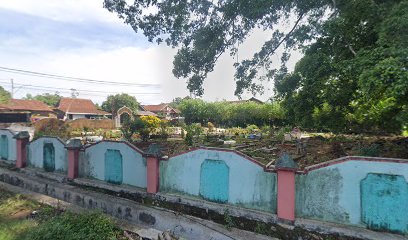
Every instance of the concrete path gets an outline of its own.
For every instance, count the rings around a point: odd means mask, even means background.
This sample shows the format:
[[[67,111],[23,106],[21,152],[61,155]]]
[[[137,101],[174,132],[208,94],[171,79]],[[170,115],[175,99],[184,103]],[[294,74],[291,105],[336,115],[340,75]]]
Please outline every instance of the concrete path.
[[[316,231],[320,233],[326,234],[337,234],[340,236],[345,236],[352,237],[360,239],[373,240],[407,240],[408,238],[401,235],[394,234],[382,232],[377,232],[373,231],[363,228],[338,224],[327,222],[315,221],[317,220],[302,219],[298,218],[295,223],[295,227],[296,226],[312,231]]]

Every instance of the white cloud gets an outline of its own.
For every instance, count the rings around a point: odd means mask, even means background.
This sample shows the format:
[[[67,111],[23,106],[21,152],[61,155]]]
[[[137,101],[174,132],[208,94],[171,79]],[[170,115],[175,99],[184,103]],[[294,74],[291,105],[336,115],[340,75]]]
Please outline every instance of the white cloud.
[[[65,22],[80,22],[89,20],[93,20],[105,22],[112,22],[121,23],[122,21],[116,17],[116,15],[103,8],[103,0],[0,0],[0,7],[28,14]]]
[[[52,28],[48,26],[38,27],[39,31],[29,35],[17,30],[14,36],[4,34],[0,43],[0,66],[78,77],[120,82],[145,83],[161,84],[161,89],[145,89],[134,87],[91,85],[84,83],[65,82],[56,80],[45,79],[0,72],[0,79],[14,78],[16,83],[36,85],[69,89],[71,88],[110,92],[160,92],[160,95],[136,95],[137,99],[143,103],[157,103],[170,101],[176,97],[183,97],[189,94],[186,88],[186,79],[177,79],[172,75],[173,61],[176,50],[165,46],[146,44],[147,40],[137,40],[132,47],[132,42],[128,41],[124,44],[120,44],[108,36],[114,36],[120,39],[133,37],[128,30],[98,29],[103,32],[103,37],[97,34],[89,35],[83,33],[87,31],[72,31],[65,34],[75,33],[70,37],[79,41],[68,41],[71,45],[67,47],[67,39],[64,35],[56,37],[60,24],[56,27]],[[124,26],[116,16],[102,7],[103,0],[12,0],[0,0],[0,7],[15,11],[59,21],[62,21],[62,28],[64,22],[75,23],[68,25],[73,29],[77,29],[75,24],[86,24],[90,22],[108,22],[119,28]],[[233,62],[237,61],[226,53],[219,60],[213,72],[209,74],[204,84],[205,93],[203,98],[207,100],[237,99],[234,95],[235,86]],[[270,32],[259,31],[254,31],[251,37],[240,46],[239,55],[239,60],[250,58],[255,51],[259,50],[263,42],[270,37]],[[20,88],[15,97],[23,97],[27,93],[40,93],[44,91]],[[90,95],[81,92],[80,97],[90,98],[96,102],[102,102],[106,97]],[[266,88],[271,88],[259,99],[266,100],[272,95],[272,83],[267,83]],[[104,49],[94,43],[101,42],[107,44],[107,39],[114,43],[111,47]],[[33,44],[33,39],[48,39],[47,44]],[[252,94],[245,94],[242,98],[249,98]],[[43,20],[40,24],[51,24]],[[296,54],[294,59],[300,58],[300,54]],[[25,26],[24,21],[17,26]],[[58,42],[51,47],[53,41]],[[62,93],[66,96],[70,93]],[[135,38],[140,37],[135,34]],[[4,86],[9,89],[9,85]],[[294,64],[292,59],[292,68]]]

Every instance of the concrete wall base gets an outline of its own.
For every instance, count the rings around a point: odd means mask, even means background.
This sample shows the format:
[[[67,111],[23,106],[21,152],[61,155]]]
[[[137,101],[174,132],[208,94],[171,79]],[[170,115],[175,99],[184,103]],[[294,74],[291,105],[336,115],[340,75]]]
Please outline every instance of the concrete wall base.
[[[87,209],[100,209],[105,213],[115,217],[121,219],[134,223],[147,228],[151,227],[163,231],[169,230],[177,236],[181,236],[190,239],[205,240],[210,239],[219,240],[242,239],[275,239],[262,235],[237,229],[227,230],[224,226],[205,220],[190,216],[185,216],[173,211],[161,208],[147,207],[129,200],[91,191],[87,191],[76,187],[61,183],[51,181],[34,176],[28,176],[22,173],[0,168],[0,181],[32,191],[44,194]]]
[[[234,209],[228,205],[210,203],[196,199],[189,199],[163,194],[149,194],[141,189],[131,188],[123,185],[117,186],[91,180],[78,179],[73,182],[77,187],[51,178],[43,178],[42,174],[24,173],[11,169],[0,167],[0,181],[35,192],[40,193],[89,209],[100,209],[104,212],[117,218],[148,228],[152,228],[164,231],[169,230],[176,235],[191,239],[270,239],[274,238],[235,228],[229,230],[223,225],[199,218],[183,214],[181,209],[177,211],[156,207],[154,201],[149,206],[127,199],[116,196],[127,191],[140,194],[145,197],[140,199],[156,198],[161,200],[165,199],[170,202],[183,202],[182,206],[205,204],[211,204],[206,206],[214,210],[213,204],[218,206],[218,211],[233,209],[230,213],[244,214],[247,209]],[[386,233],[376,232],[361,228],[317,221],[302,219],[296,219],[294,225],[283,226],[276,223],[276,219],[260,215],[254,218],[266,218],[271,230],[278,235],[280,239],[313,239],[317,236],[322,239],[328,236],[332,239],[341,239],[346,240],[353,239],[406,239],[404,236]],[[89,190],[86,186],[101,187],[112,194],[105,194],[99,191]],[[248,216],[254,217],[258,212],[247,211]],[[271,220],[275,222],[271,225]]]

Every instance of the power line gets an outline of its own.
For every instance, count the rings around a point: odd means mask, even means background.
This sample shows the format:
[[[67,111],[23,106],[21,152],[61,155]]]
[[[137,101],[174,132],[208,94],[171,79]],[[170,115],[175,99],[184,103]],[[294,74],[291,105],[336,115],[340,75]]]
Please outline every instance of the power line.
[[[15,84],[13,85],[18,86],[21,88],[39,90],[49,90],[60,91],[58,90],[67,91],[71,91],[69,90],[74,89],[77,91],[81,92],[98,93],[103,93],[107,95],[112,94],[120,94],[120,92],[108,92],[104,91],[90,90],[73,88],[69,89],[67,88],[49,87],[36,85],[26,84]],[[128,94],[135,95],[142,95],[155,94],[159,94],[161,93],[137,92],[128,92]],[[0,81],[0,83],[6,84],[10,84],[9,85],[12,83]]]
[[[23,89],[27,89],[32,90],[36,92],[37,92],[54,93],[60,94],[63,93],[70,94],[73,92],[71,91],[65,90],[61,91],[53,90],[49,90],[40,88],[36,88],[28,87]],[[106,94],[101,94],[89,93],[85,93],[86,96],[92,96],[105,97],[108,95]],[[85,95],[83,94],[79,93],[83,96]]]
[[[120,82],[108,81],[92,79],[75,77],[74,77],[52,74],[45,73],[26,70],[11,68],[4,67],[0,66],[0,71],[24,75],[54,79],[77,82],[84,82],[102,84],[120,85],[127,86],[151,87],[158,87],[161,85],[157,84],[144,84],[132,83]]]

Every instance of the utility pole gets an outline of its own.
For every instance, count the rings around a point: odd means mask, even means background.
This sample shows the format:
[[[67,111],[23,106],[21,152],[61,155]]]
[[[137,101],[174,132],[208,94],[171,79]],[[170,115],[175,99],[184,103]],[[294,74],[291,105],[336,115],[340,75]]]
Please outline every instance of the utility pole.
[[[13,100],[14,96],[14,82],[12,78],[10,79],[11,83],[11,97]]]

